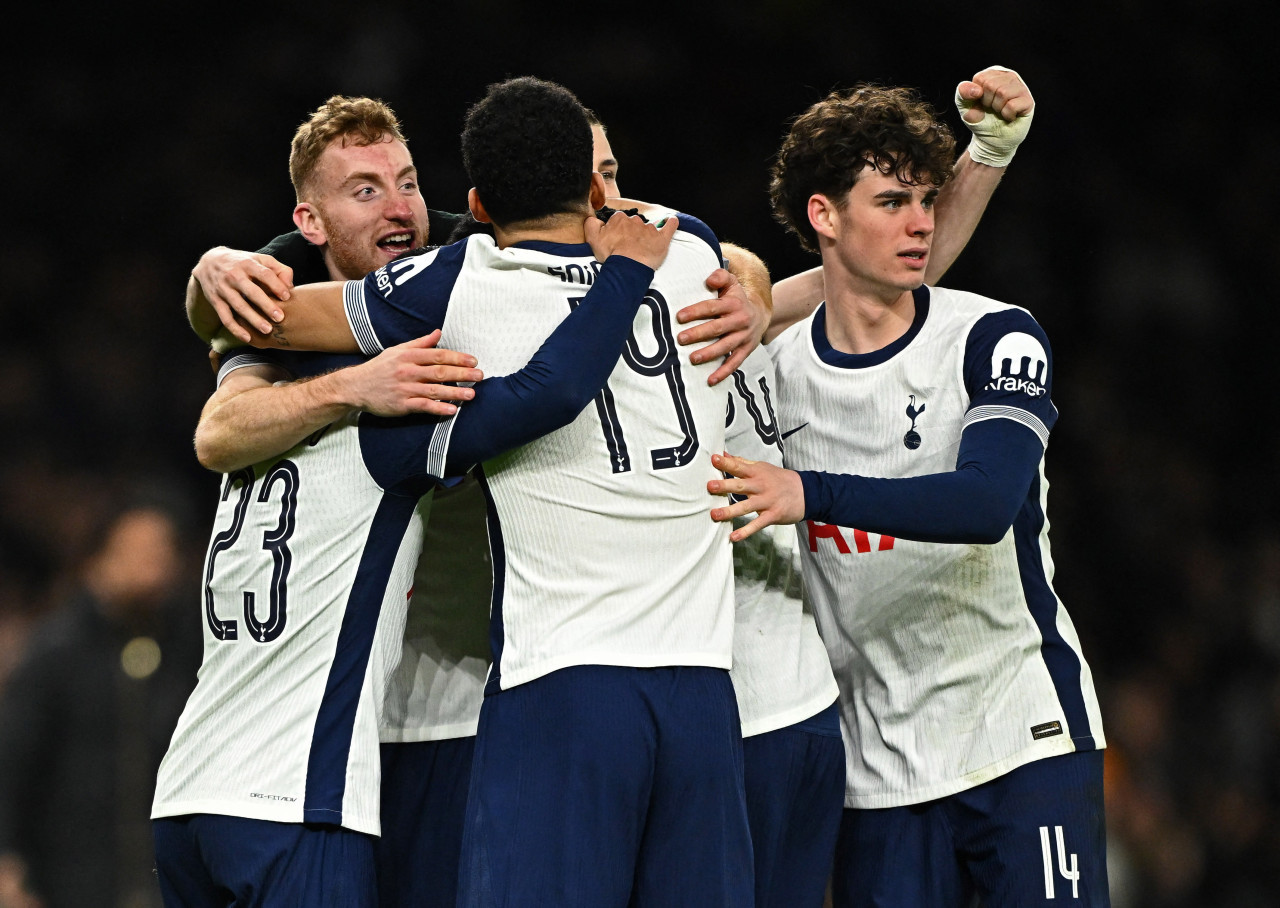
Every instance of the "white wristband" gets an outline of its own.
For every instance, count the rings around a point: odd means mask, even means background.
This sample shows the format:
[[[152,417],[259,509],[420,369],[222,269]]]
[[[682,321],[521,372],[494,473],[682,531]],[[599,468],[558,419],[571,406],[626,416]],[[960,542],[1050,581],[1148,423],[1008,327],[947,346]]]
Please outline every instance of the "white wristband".
[[[958,87],[954,101],[965,125],[972,132],[972,138],[967,150],[971,159],[978,163],[994,167],[1006,167],[1012,159],[1018,147],[1027,135],[1034,113],[1034,107],[1009,123],[991,110],[984,110],[982,119],[975,124],[964,119],[963,114],[981,101],[961,98]],[[987,69],[997,69],[1019,75],[1006,67],[992,66]]]

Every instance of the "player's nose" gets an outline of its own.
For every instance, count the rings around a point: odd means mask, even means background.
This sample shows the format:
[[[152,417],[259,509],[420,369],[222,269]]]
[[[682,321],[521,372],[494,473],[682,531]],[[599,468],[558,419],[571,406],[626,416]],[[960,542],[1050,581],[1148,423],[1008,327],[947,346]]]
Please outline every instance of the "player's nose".
[[[914,236],[925,236],[934,232],[935,220],[933,208],[927,208],[923,205],[913,205],[911,209],[912,216],[909,220],[908,227],[909,233]]]
[[[413,215],[413,211],[408,199],[398,195],[393,195],[388,198],[387,203],[384,209],[384,213],[387,218],[393,220],[410,220]]]

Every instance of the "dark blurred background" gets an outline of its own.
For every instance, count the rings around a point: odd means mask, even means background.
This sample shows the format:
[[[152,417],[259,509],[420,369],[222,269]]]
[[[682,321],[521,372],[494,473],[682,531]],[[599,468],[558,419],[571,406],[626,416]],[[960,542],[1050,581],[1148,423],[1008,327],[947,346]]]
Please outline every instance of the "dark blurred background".
[[[294,126],[332,92],[381,96],[402,116],[430,207],[461,211],[467,186],[456,145],[463,113],[492,80],[532,73],[567,85],[608,124],[624,193],[695,212],[726,238],[759,252],[778,278],[816,264],[769,218],[766,168],[790,118],[833,88],[868,80],[919,86],[968,142],[950,101],[956,82],[995,62],[1018,69],[1039,102],[1034,125],[969,248],[943,282],[1029,308],[1046,328],[1056,351],[1055,399],[1061,414],[1048,454],[1056,584],[1077,625],[1099,686],[1107,732],[1113,887],[1117,906],[1273,906],[1280,883],[1280,531],[1268,386],[1277,220],[1275,57],[1255,25],[1262,6],[1171,2],[922,4],[875,9],[824,0],[562,6],[504,0],[419,4],[321,2],[257,6],[144,4],[9,13],[2,71],[7,101],[0,161],[9,181],[0,246],[4,333],[0,340],[0,419],[11,442],[0,449],[0,685],[22,655],[32,627],[74,597],[82,556],[123,490],[163,488],[190,530],[182,609],[197,631],[199,564],[218,481],[195,463],[189,438],[213,380],[202,347],[187,329],[180,305],[187,274],[203,249],[219,244],[251,249],[292,228],[287,152]]]

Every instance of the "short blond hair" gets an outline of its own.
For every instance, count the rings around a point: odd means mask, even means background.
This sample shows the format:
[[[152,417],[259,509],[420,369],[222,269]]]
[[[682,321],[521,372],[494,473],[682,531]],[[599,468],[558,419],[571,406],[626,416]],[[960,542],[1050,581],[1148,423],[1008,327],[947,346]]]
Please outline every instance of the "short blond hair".
[[[398,119],[393,110],[381,100],[365,97],[352,97],[333,95],[299,126],[292,140],[289,162],[291,180],[299,203],[312,190],[311,185],[322,153],[334,141],[340,139],[355,145],[372,145],[389,137],[407,144]]]

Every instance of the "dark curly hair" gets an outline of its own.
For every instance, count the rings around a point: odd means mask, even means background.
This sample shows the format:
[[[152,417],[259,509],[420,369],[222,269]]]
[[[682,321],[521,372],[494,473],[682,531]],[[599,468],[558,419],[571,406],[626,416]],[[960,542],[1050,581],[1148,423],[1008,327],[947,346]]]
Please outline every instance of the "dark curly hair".
[[[500,226],[578,210],[588,197],[593,165],[593,138],[586,111],[573,93],[558,84],[531,77],[519,77],[489,86],[486,96],[468,110],[462,135],[462,150],[465,168],[488,215]]]
[[[794,122],[775,159],[771,175],[770,196],[775,218],[797,235],[804,249],[818,252],[817,236],[808,218],[808,199],[816,193],[825,195],[841,208],[863,169],[873,166],[883,173],[896,175],[903,182],[942,187],[953,173],[955,141],[950,129],[940,121],[934,109],[912,89],[862,84],[845,91],[834,92],[802,113]]]

